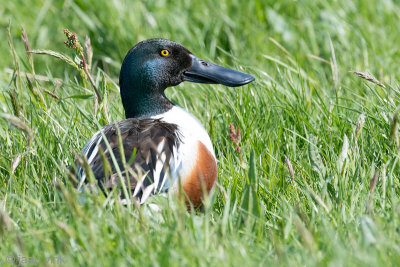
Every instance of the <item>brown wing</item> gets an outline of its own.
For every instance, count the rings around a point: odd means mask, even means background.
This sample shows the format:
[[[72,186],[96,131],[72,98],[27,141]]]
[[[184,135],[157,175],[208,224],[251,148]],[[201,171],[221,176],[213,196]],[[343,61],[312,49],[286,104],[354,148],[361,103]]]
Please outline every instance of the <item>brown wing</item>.
[[[117,173],[116,165],[121,170],[122,176],[126,184],[129,178],[129,183],[133,196],[139,198],[142,202],[147,198],[149,194],[167,191],[169,186],[167,175],[169,171],[169,166],[174,157],[173,153],[178,149],[179,142],[178,129],[177,125],[163,122],[163,121],[151,119],[136,119],[132,118],[109,124],[103,127],[102,131],[109,145],[109,148],[100,131],[96,133],[85,147],[83,151],[99,185],[105,192],[119,183],[120,179]],[[80,173],[81,179],[85,179],[85,174],[81,168]],[[119,129],[122,145],[119,144],[118,130]],[[113,154],[117,164],[114,163],[110,154]],[[125,164],[123,161],[120,146],[125,159]]]

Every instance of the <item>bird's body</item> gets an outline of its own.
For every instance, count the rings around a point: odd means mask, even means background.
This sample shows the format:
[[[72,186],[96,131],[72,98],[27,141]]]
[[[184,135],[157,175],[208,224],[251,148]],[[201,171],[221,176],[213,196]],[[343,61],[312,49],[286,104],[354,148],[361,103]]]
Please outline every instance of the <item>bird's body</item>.
[[[186,111],[179,107],[175,106],[170,110],[165,113],[153,117],[169,123],[177,125],[180,138],[180,144],[177,152],[178,164],[176,164],[178,177],[172,177],[175,181],[179,176],[182,182],[182,187],[191,202],[196,206],[200,205],[202,194],[202,183],[204,183],[204,187],[209,191],[215,183],[217,178],[217,165],[213,147],[209,135],[201,124],[196,118]],[[177,182],[174,186],[178,186]]]
[[[191,203],[195,206],[200,206],[205,189],[208,193],[217,181],[217,164],[212,144],[207,132],[198,120],[188,112],[169,101],[165,96],[164,91],[167,87],[176,85],[183,81],[188,81],[206,83],[220,83],[232,86],[237,86],[250,82],[255,79],[250,75],[224,68],[202,60],[194,56],[189,50],[174,42],[162,39],[150,39],[136,45],[128,52],[121,69],[120,80],[121,96],[127,119],[106,125],[94,135],[85,147],[83,152],[98,184],[106,192],[117,185],[122,177],[134,197],[142,203],[152,194],[176,191],[181,185],[187,197],[187,203]],[[81,167],[79,174],[82,186],[86,181],[86,174]]]

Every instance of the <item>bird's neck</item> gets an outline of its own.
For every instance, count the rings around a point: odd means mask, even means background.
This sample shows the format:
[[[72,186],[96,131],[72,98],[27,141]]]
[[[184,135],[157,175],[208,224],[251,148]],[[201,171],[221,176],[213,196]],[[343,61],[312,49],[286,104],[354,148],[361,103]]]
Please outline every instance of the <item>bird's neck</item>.
[[[124,107],[126,118],[147,118],[164,113],[171,109],[174,105],[165,95],[162,90],[156,90],[150,93],[142,88],[121,88],[121,94],[122,102]]]

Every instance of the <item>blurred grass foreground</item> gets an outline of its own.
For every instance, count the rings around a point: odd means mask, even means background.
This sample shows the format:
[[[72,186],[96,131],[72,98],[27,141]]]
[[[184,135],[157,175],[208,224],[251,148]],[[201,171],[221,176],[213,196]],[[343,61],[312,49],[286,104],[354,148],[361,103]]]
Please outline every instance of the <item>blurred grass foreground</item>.
[[[25,264],[79,266],[337,266],[398,266],[400,262],[400,205],[398,119],[400,94],[399,78],[400,2],[392,0],[373,1],[317,0],[248,1],[236,0],[206,1],[50,0],[13,0],[0,3],[0,136],[0,266]],[[137,42],[149,38],[166,38],[181,43],[201,58],[254,74],[256,82],[240,88],[185,83],[167,90],[167,96],[193,114],[205,125],[214,145],[218,162],[218,186],[206,200],[203,212],[189,213],[172,198],[155,197],[151,200],[164,208],[156,213],[147,207],[122,206],[115,195],[78,193],[71,181],[69,170],[85,143],[100,126],[125,118],[119,96],[118,77],[121,63],[127,51]],[[92,51],[87,72],[78,66],[75,52],[65,46],[64,28],[76,33],[85,51]],[[234,143],[229,138],[230,124],[241,131],[241,139]],[[101,98],[99,102],[88,77],[89,72]]]

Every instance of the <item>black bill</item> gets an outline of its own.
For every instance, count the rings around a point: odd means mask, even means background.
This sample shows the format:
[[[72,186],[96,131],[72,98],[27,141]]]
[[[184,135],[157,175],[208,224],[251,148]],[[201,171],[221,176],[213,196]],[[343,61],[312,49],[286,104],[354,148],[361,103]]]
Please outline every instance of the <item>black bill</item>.
[[[220,84],[232,87],[242,86],[251,82],[255,79],[252,75],[244,73],[214,64],[201,59],[191,54],[192,60],[192,66],[188,70],[184,72],[184,81],[188,81],[197,83]]]

